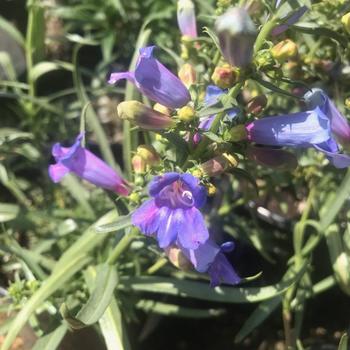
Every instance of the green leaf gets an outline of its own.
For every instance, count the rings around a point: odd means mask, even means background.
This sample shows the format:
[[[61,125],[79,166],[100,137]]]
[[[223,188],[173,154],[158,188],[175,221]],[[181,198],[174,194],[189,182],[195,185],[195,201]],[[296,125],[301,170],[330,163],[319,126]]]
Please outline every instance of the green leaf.
[[[91,293],[90,297],[88,301],[78,313],[76,318],[86,325],[91,325],[97,322],[101,317],[104,313],[110,303],[112,299],[114,290],[117,284],[117,276],[116,267],[108,264],[105,264],[97,268],[97,276],[94,282],[94,288]]]
[[[16,218],[18,214],[20,209],[18,205],[14,204],[0,203],[0,222],[6,222],[12,220]]]
[[[238,343],[240,342],[256,328],[264,321],[268,318],[271,313],[281,304],[282,300],[282,296],[277,296],[277,297],[267,300],[261,303],[248,318],[244,323],[242,327],[239,331],[235,338],[235,342]]]
[[[210,288],[207,284],[185,280],[178,280],[173,278],[153,276],[149,277],[127,277],[122,279],[118,287],[124,290],[131,290],[137,292],[159,293],[168,295],[172,295],[216,302],[239,303],[254,303],[276,297],[285,291],[302,276],[305,271],[307,265],[306,264],[296,273],[292,273],[289,279],[278,284],[259,288],[255,287],[248,288],[238,287],[222,287]]]
[[[72,71],[73,69],[72,65],[66,64],[62,64],[55,62],[50,62],[44,61],[46,62],[41,62],[37,64],[31,69],[30,73],[30,77],[34,82],[42,76],[52,71],[64,69],[68,69]]]
[[[321,27],[317,24],[313,23],[299,23],[298,25],[294,25],[293,28],[297,31],[307,34],[309,34],[317,36],[322,36],[336,40],[339,43],[345,48],[348,44],[348,39],[342,35],[338,33],[337,32],[325,27]]]
[[[131,220],[131,216],[129,215],[125,215],[127,216],[123,216],[119,217],[117,221],[111,223],[98,226],[95,227],[96,232],[99,233],[106,233],[115,232],[126,228],[132,225]]]
[[[79,254],[72,258],[64,264],[61,264],[59,269],[55,270],[48,279],[45,280],[41,286],[29,299],[25,304],[14,320],[8,333],[1,347],[1,350],[9,350],[13,342],[20,331],[38,307],[42,306],[45,301],[54,293],[61,288],[79,271],[91,260],[84,254]]]
[[[203,27],[203,32],[208,34],[208,35],[212,40],[218,50],[221,51],[221,50],[218,37],[217,36],[214,31],[213,31],[207,27]]]
[[[56,350],[60,344],[64,337],[68,329],[67,325],[65,324],[60,325],[60,326],[50,333],[38,339],[34,346],[31,350]]]
[[[185,307],[177,305],[160,302],[152,300],[148,300],[142,299],[136,304],[136,308],[140,309],[146,312],[150,312],[163,315],[170,316],[182,317],[187,318],[196,318],[200,319],[205,318],[217,317],[225,313],[225,309],[198,309]]]
[[[338,350],[348,350],[348,336],[346,332],[345,334],[343,334],[339,343]]]
[[[99,320],[99,324],[108,350],[113,350],[117,349],[124,350],[130,350],[131,348],[123,322],[120,310],[117,301],[113,296],[109,305],[104,313]],[[84,275],[87,285],[89,286],[93,285],[93,282],[96,278],[97,272],[95,268],[91,266],[85,271]]]
[[[220,137],[214,133],[209,131],[201,133],[212,141],[218,143],[225,143],[225,141]]]
[[[0,16],[0,28],[7,32],[22,48],[24,48],[25,42],[24,38],[19,30],[11,23],[4,18],[5,17]]]
[[[0,65],[1,65],[3,70],[6,74],[8,80],[11,81],[16,81],[17,79],[17,75],[13,64],[12,59],[8,53],[3,51],[0,51]]]

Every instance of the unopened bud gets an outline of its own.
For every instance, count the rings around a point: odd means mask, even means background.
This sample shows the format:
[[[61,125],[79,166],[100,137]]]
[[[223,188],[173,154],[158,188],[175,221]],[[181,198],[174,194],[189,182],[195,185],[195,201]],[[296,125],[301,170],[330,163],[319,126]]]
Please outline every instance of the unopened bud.
[[[191,64],[187,63],[185,63],[180,69],[178,73],[178,75],[180,79],[184,84],[187,88],[188,88],[196,82],[196,72],[194,68]]]
[[[117,110],[120,118],[128,120],[134,124],[144,129],[149,130],[161,130],[170,128],[174,126],[175,124],[174,120],[170,117],[151,108],[137,101],[126,101],[119,104]]]
[[[235,142],[237,142],[242,141],[247,139],[247,133],[246,129],[244,125],[237,125],[230,129],[229,133],[230,135],[230,141]]]
[[[173,245],[165,249],[165,253],[168,257],[170,262],[175,266],[180,269],[184,271],[188,271],[192,269],[192,264],[177,246]]]
[[[136,154],[132,157],[131,161],[133,169],[136,174],[140,174],[145,172],[146,170],[146,166],[145,161],[140,155]]]
[[[279,62],[282,63],[289,59],[295,58],[298,54],[298,48],[296,44],[296,43],[289,39],[285,39],[277,44],[271,49],[271,53],[274,58]]]
[[[139,193],[135,192],[133,192],[127,197],[131,200],[130,201],[134,202],[138,202],[140,201],[140,197]]]
[[[343,291],[350,295],[350,262],[349,257],[345,252],[341,252],[337,257],[334,263],[333,267],[335,274],[337,280],[339,284]]]
[[[247,105],[247,111],[252,114],[255,115],[257,115],[261,113],[266,106],[267,104],[267,99],[266,95],[262,94],[263,95],[259,95],[250,100]]]
[[[147,166],[153,166],[159,164],[160,160],[160,158],[157,152],[153,146],[149,145],[141,145],[137,147],[137,151],[136,154],[142,157],[145,161]]]
[[[236,7],[230,9],[218,18],[215,25],[222,53],[227,62],[236,67],[243,67],[249,65],[252,59],[253,51],[253,47],[257,34],[255,26],[249,15],[245,9]]]
[[[350,110],[350,97],[348,97],[347,99],[346,97],[345,104],[346,108],[349,108]]]
[[[222,89],[226,89],[231,87],[238,81],[239,77],[239,70],[236,68],[234,68],[227,64],[224,64],[226,65],[216,67],[213,73],[211,78],[215,85]]]
[[[198,168],[197,168],[193,170],[192,169],[191,174],[194,176],[200,179],[204,175],[202,170]]]
[[[237,158],[230,154],[224,153],[221,155],[219,155],[203,163],[199,166],[200,170],[206,175],[211,177],[220,175],[226,171],[231,169],[237,166],[238,162]]]
[[[344,15],[341,19],[342,24],[343,24],[346,31],[350,34],[350,12],[348,12],[348,13]]]
[[[189,122],[193,120],[195,117],[195,111],[192,107],[188,106],[185,106],[179,109],[177,114],[179,119],[185,122]]]
[[[179,28],[183,36],[188,36],[192,38],[196,38],[197,36],[197,30],[196,23],[195,10],[193,2],[190,0],[178,0],[177,7],[177,19]]]
[[[155,103],[157,104],[154,104],[153,109],[159,112],[169,116],[171,115],[171,109],[159,103]]]

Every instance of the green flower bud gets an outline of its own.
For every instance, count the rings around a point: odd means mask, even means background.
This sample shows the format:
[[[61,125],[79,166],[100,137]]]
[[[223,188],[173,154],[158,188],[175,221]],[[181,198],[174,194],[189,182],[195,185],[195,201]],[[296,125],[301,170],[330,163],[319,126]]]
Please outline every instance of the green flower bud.
[[[271,49],[271,53],[274,58],[279,62],[282,63],[289,59],[295,58],[298,54],[298,48],[296,44],[296,43],[289,39],[285,39],[277,44]]]
[[[226,89],[232,87],[239,79],[239,73],[240,73],[238,68],[234,68],[227,64],[224,64],[226,65],[216,67],[213,73],[211,78],[215,85],[221,88],[222,89]]]
[[[144,129],[149,130],[161,130],[170,128],[174,126],[175,124],[174,120],[170,117],[151,108],[137,101],[126,101],[119,104],[117,108],[118,116],[123,119],[128,120],[134,124]]]
[[[348,12],[348,13],[344,15],[341,19],[342,24],[343,24],[346,31],[350,34],[350,12]]]

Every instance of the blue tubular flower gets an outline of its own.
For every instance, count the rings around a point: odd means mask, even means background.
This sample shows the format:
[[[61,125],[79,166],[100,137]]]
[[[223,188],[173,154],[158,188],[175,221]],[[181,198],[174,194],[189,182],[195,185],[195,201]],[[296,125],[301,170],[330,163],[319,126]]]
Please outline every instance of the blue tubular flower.
[[[197,36],[197,30],[195,12],[194,5],[192,1],[190,0],[178,0],[177,9],[177,19],[179,28],[183,36],[187,36],[192,38],[196,38]]]
[[[199,184],[199,180],[190,174],[182,174],[170,172],[154,178],[149,185],[149,193],[152,198],[141,205],[132,215],[132,222],[143,234],[157,237],[158,243],[161,248],[166,248],[172,244],[177,243],[187,249],[197,249],[200,244],[205,243],[209,236],[203,216],[199,210],[206,202],[206,191],[204,187]]]
[[[188,90],[179,78],[178,78],[156,59],[153,56],[154,45],[140,49],[140,55],[134,72],[126,72],[112,73],[108,82],[111,84],[115,84],[122,79],[126,79],[135,84],[139,91],[150,99],[163,105],[170,108],[179,108],[187,104],[191,98]]]
[[[95,185],[115,192],[121,195],[128,195],[129,191],[127,186],[127,182],[116,173],[116,171],[95,155],[81,146],[81,140],[84,134],[79,134],[74,144],[70,148],[63,147],[58,143],[53,146],[52,153],[57,163],[49,166],[49,174],[53,182],[58,183],[67,173],[72,172],[83,179]]]
[[[304,96],[308,108],[316,109],[320,108],[330,121],[330,128],[335,137],[343,146],[348,147],[350,144],[350,126],[345,118],[336,107],[326,94],[320,89],[313,89]],[[342,168],[350,166],[350,156],[339,153],[339,146],[333,138],[314,146],[316,149],[324,153],[334,166],[338,168]]]
[[[215,242],[209,239],[195,250],[185,249],[181,247],[180,248],[185,256],[190,260],[196,270],[201,273],[208,273],[211,279],[211,287],[215,287],[222,283],[234,285],[239,283],[241,279],[237,274],[223,253],[231,252],[234,248],[234,242],[226,242],[219,247]]]
[[[293,11],[285,16],[282,20],[281,18],[280,24],[273,29],[271,33],[274,37],[275,36],[279,35],[284,32],[291,26],[298,22],[301,17],[308,11],[308,7],[306,6],[300,6],[297,10]],[[280,1],[277,1],[276,5],[276,9],[280,4]]]
[[[326,115],[319,108],[313,109],[315,110],[285,115],[262,118],[251,123],[246,126],[248,140],[262,145],[279,146],[304,147],[310,147],[328,141],[330,138],[330,122]]]

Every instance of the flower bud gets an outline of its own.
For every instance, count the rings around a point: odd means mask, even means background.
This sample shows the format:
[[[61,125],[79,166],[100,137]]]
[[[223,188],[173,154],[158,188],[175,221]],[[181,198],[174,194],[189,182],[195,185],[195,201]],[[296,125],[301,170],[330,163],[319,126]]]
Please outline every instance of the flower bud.
[[[127,120],[140,127],[147,130],[160,130],[167,129],[173,127],[175,123],[172,118],[149,107],[137,101],[126,101],[119,104],[117,108],[118,114],[120,118]]]
[[[197,36],[197,30],[196,23],[195,10],[193,2],[190,0],[178,0],[177,7],[177,19],[179,28],[183,36],[187,36],[192,38],[196,38]]]
[[[160,160],[160,158],[157,152],[153,146],[149,145],[141,145],[137,147],[137,150],[136,154],[142,157],[146,163],[146,167],[147,166],[151,167],[159,164]]]
[[[192,269],[192,265],[190,261],[177,246],[173,245],[165,249],[165,253],[168,257],[170,262],[175,266],[180,269],[184,271],[188,271]]]
[[[250,113],[254,115],[257,115],[261,113],[266,106],[267,104],[267,99],[266,95],[262,95],[264,94],[260,95],[259,95],[250,100],[247,105],[247,109],[248,113]]]
[[[238,81],[239,77],[239,70],[236,68],[232,68],[230,65],[226,64],[225,65],[216,67],[213,73],[211,78],[215,85],[222,89],[226,89],[231,87]]]
[[[347,99],[346,97],[345,103],[345,107],[350,109],[350,97],[348,97]]]
[[[341,19],[342,24],[343,24],[346,31],[350,34],[350,12],[348,12],[348,13],[344,15]]]
[[[253,51],[253,47],[257,34],[255,26],[253,22],[245,9],[236,7],[229,10],[219,17],[216,22],[216,32],[218,36],[221,50],[224,57],[231,65],[238,67],[243,67],[249,65],[252,59]]]
[[[350,295],[350,262],[349,257],[343,250],[336,258],[333,264],[333,268],[335,273],[335,276],[340,286],[343,291]]]
[[[146,170],[146,166],[145,161],[140,155],[136,154],[132,157],[132,159],[131,161],[133,169],[136,174],[141,174],[145,172]]]
[[[248,139],[247,138],[247,133],[246,129],[244,125],[237,125],[232,128],[231,128],[229,132],[230,136],[230,141],[235,142],[237,142]]]
[[[277,44],[271,49],[271,53],[274,58],[279,62],[282,63],[287,60],[293,58],[295,58],[298,54],[298,48],[296,44],[296,43],[289,39],[285,39]]]
[[[153,109],[163,114],[170,116],[171,114],[171,109],[159,103],[155,103],[157,104],[154,104]]]
[[[191,64],[187,63],[185,63],[180,69],[178,73],[178,76],[183,83],[188,88],[196,82],[196,72],[194,68]]]
[[[185,106],[179,109],[177,114],[179,119],[185,122],[189,122],[193,120],[195,117],[195,111],[192,107],[188,106]]]
[[[199,166],[200,170],[206,175],[211,177],[220,175],[226,171],[235,167],[238,165],[238,160],[233,155],[225,153],[221,154],[223,155],[219,155],[203,163]]]

